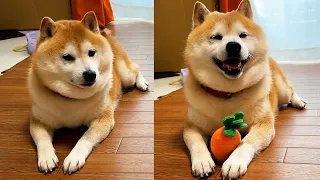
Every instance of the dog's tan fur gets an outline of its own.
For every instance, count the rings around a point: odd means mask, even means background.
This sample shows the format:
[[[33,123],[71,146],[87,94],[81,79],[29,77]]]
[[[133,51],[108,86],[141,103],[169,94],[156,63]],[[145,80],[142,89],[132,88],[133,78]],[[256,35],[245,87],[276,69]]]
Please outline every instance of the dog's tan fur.
[[[77,127],[84,125],[89,127],[64,161],[63,166],[64,173],[72,173],[80,169],[84,164],[87,157],[95,146],[107,137],[114,126],[114,111],[121,94],[121,89],[132,86],[136,84],[137,88],[143,91],[147,90],[148,84],[139,71],[137,64],[130,60],[124,49],[112,36],[108,29],[100,33],[95,14],[89,11],[84,17],[82,21],[59,21],[55,22],[46,17],[42,20],[40,30],[40,36],[38,40],[36,50],[31,57],[32,62],[28,79],[28,85],[29,91],[32,97],[32,111],[30,119],[30,131],[36,145],[38,153],[38,166],[40,171],[47,172],[51,171],[58,166],[58,160],[52,142],[53,135],[55,130],[64,127]],[[82,75],[82,71],[89,67],[96,69],[99,77],[93,87],[82,87],[79,84]],[[72,62],[67,62],[62,59],[63,54],[72,52],[76,55],[76,59]],[[93,47],[96,51],[94,57],[88,57],[88,50]]]
[[[294,91],[292,85],[283,74],[280,67],[272,58],[268,57],[268,48],[266,39],[264,33],[260,27],[252,21],[252,12],[250,4],[248,0],[243,0],[237,10],[228,13],[210,12],[202,3],[198,2],[195,4],[193,20],[193,29],[188,38],[185,53],[186,64],[189,70],[185,83],[184,89],[186,98],[189,104],[188,115],[184,131],[184,139],[191,155],[192,169],[193,175],[202,177],[209,176],[214,170],[215,164],[207,147],[208,139],[213,133],[217,129],[223,125],[221,120],[226,116],[234,114],[239,111],[243,111],[245,115],[244,119],[249,127],[240,131],[247,134],[242,140],[241,144],[237,148],[224,163],[222,167],[222,177],[231,179],[240,177],[247,171],[247,167],[255,155],[269,146],[275,135],[274,123],[278,105],[291,102],[293,107],[300,108],[304,108],[305,104]],[[223,32],[224,37],[235,38],[242,32],[238,29],[245,29],[249,35],[246,39],[239,40],[248,50],[251,54],[251,58],[244,67],[242,76],[236,79],[227,78],[221,71],[212,61],[211,52],[216,50],[210,42],[209,37],[218,29]],[[221,91],[234,93],[230,99],[225,99],[217,97],[207,93],[201,86],[202,85]],[[220,52],[214,52],[214,55],[225,56]]]

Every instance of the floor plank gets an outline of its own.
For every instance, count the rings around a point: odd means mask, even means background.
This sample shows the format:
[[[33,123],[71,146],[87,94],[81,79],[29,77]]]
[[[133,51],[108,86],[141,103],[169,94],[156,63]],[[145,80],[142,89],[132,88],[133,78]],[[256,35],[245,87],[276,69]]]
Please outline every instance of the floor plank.
[[[285,163],[295,163],[300,164],[298,163],[309,164],[316,164],[320,165],[320,151],[319,149],[303,148],[288,148],[285,159],[284,160]]]
[[[152,124],[117,124],[111,132],[109,136],[110,137],[153,137],[154,133],[154,125]]]
[[[291,125],[304,126],[302,125],[309,126],[320,126],[320,117],[301,117],[293,116],[287,115],[289,116],[283,116],[281,113],[276,120],[276,124],[279,125]],[[308,105],[309,107],[309,104]]]
[[[154,152],[154,139],[153,137],[149,138],[135,138],[129,137],[131,138],[123,138],[117,152],[119,154],[130,154],[135,153],[133,154],[148,153],[153,154]]]
[[[117,112],[119,111],[115,112],[115,120],[117,124],[121,123],[134,124],[132,123],[143,124],[153,124],[154,122],[154,112],[138,112],[140,113],[132,112]]]
[[[137,111],[141,112],[141,111],[145,112],[146,111],[153,112],[154,110],[154,104],[153,100],[151,101],[135,101],[135,103],[133,103],[130,101],[120,101],[116,111],[120,112],[124,111],[128,111],[133,112]]]
[[[262,152],[256,157],[255,157],[254,161],[257,162],[280,163],[282,163],[283,162],[286,155],[287,149],[288,148],[268,148]]]
[[[284,136],[276,135],[273,141],[270,145],[270,147],[289,147],[314,148],[319,148],[320,150],[320,136]]]
[[[108,172],[112,173],[117,172],[134,173],[132,172],[138,173],[136,172],[143,173],[152,173],[154,172],[153,163],[154,159],[154,155],[152,154],[92,154],[91,153],[90,158],[87,159],[86,164],[80,172],[79,170],[79,174],[86,173],[104,173]]]
[[[319,126],[284,126],[276,125],[276,131],[277,135],[290,135],[305,136],[320,135],[320,130]]]
[[[148,92],[134,91],[129,91],[131,92],[126,92],[125,95],[124,94],[121,98],[121,101],[138,101],[142,100],[151,101],[154,99],[154,96],[152,92]]]

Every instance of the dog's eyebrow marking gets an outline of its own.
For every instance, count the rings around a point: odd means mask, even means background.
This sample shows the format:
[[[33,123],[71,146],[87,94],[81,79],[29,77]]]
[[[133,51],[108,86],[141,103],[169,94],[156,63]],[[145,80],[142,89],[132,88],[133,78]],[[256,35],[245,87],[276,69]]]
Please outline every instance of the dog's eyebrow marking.
[[[81,49],[82,53],[87,53],[88,50],[93,49],[94,49],[94,46],[92,45],[93,44],[88,41],[84,41],[81,45]]]
[[[217,22],[214,26],[213,30],[214,28],[214,30],[212,34],[212,35],[217,34],[223,35],[226,34],[226,29],[225,24],[221,22]]]
[[[247,30],[243,25],[241,22],[238,21],[234,23],[232,28],[237,32],[239,33],[246,32],[247,32]]]
[[[76,56],[77,56],[77,53],[75,52],[77,52],[75,47],[72,43],[68,43],[65,45],[64,52],[64,53],[68,53],[73,55]]]

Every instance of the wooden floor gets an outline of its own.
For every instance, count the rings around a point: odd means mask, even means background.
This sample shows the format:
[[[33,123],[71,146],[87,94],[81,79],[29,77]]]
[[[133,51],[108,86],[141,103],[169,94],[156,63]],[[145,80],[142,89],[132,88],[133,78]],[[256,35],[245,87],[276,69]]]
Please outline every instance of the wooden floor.
[[[154,35],[153,24],[138,22],[134,23],[124,22],[119,23],[115,23],[116,36],[125,46],[128,51],[129,56],[139,64],[142,73],[151,84],[150,88],[151,92],[142,92],[135,90],[124,95],[121,100],[115,114],[116,125],[108,138],[99,145],[88,158],[84,167],[78,172],[72,175],[63,175],[62,168],[63,161],[84,132],[85,128],[74,130],[61,130],[56,133],[54,139],[54,146],[60,161],[59,166],[52,174],[44,175],[38,172],[36,150],[29,132],[29,123],[28,118],[31,107],[31,102],[27,91],[26,84],[27,71],[30,61],[26,60],[17,65],[0,77],[0,179],[52,179],[97,179],[120,180],[128,179],[145,180],[153,179],[154,166],[154,148],[153,143],[154,129],[153,76],[154,63],[153,58],[153,37]]]
[[[283,65],[285,74],[294,84],[296,90],[300,96],[308,102],[305,110],[298,110],[290,108],[281,111],[278,116],[276,122],[276,136],[271,145],[255,159],[250,165],[246,174],[242,179],[259,180],[319,180],[320,178],[320,77],[320,65]],[[182,134],[183,128],[183,123],[186,118],[187,104],[184,99],[183,90],[179,90],[166,96],[155,102],[155,179],[169,179],[182,180],[192,179],[190,165],[190,159],[188,150],[184,143]],[[209,179],[221,179],[220,174],[221,164],[217,164],[216,171]]]

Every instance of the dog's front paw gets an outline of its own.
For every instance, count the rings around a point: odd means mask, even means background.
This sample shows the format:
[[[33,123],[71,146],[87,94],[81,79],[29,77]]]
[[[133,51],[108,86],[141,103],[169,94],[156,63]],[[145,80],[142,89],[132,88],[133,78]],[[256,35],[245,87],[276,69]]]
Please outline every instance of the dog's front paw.
[[[59,162],[58,158],[55,153],[54,150],[55,149],[46,149],[38,151],[38,167],[40,171],[45,173],[52,172],[57,166],[58,168],[58,162]]]
[[[212,176],[210,175],[214,172],[215,164],[210,154],[208,155],[204,155],[202,154],[198,156],[193,158],[192,161],[192,172],[193,176],[198,177],[204,178],[207,177]]]
[[[229,157],[223,164],[221,171],[223,179],[236,179],[243,176],[246,173],[248,164],[246,159],[245,159],[241,157],[232,156],[234,157]]]
[[[70,174],[79,170],[84,166],[86,157],[80,153],[72,152],[66,157],[65,161],[64,159],[63,168],[64,174]]]

